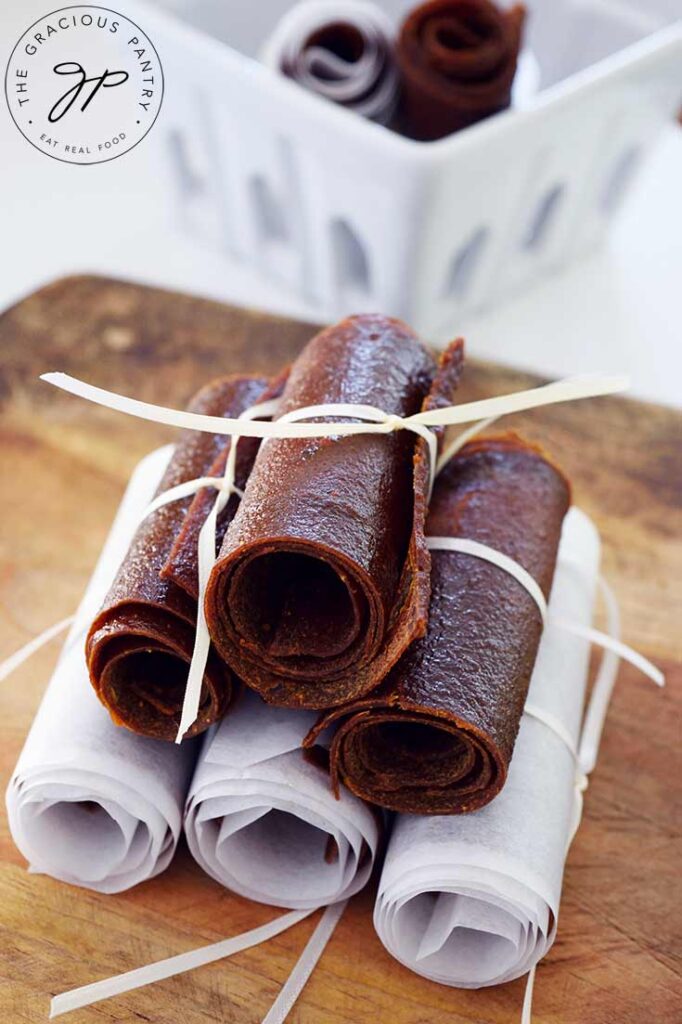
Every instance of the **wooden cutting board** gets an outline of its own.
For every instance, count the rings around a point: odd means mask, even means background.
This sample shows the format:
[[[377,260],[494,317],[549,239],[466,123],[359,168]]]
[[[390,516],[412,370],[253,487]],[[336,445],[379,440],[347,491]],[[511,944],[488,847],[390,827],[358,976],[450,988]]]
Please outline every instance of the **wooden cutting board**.
[[[538,971],[533,1020],[547,1024],[663,1024],[681,1019],[680,945],[675,943],[675,913],[680,904],[680,684],[682,680],[682,605],[681,480],[682,416],[670,410],[616,398],[587,401],[516,416],[508,422],[544,444],[573,479],[575,501],[593,516],[604,536],[604,568],[620,597],[626,639],[665,669],[669,685],[663,693],[627,665],[621,670],[581,828],[568,858],[558,940]],[[140,398],[180,407],[199,384],[224,371],[272,371],[292,357],[312,332],[308,326],[184,296],[103,279],[83,277],[58,281],[0,316],[1,477],[3,486],[0,598],[0,658],[76,607],[135,461],[172,433],[84,403],[36,381],[40,372],[55,368]],[[12,842],[3,816],[0,838],[0,1020],[5,1024],[44,1022],[52,994],[244,931],[280,913],[231,895],[203,874],[182,847],[167,873],[120,896],[99,896],[29,873]],[[371,927],[373,888],[354,899],[289,1020],[303,1024],[433,1024],[449,1021],[506,1024],[520,1019],[524,981],[475,992],[444,988],[415,976],[388,956]],[[74,1024],[145,1021],[154,1024],[259,1024],[315,925],[311,918],[271,942],[234,958],[70,1015]],[[58,652],[53,644],[2,684],[0,763],[5,787]],[[537,380],[527,375],[472,361],[466,369],[462,400],[531,387]]]

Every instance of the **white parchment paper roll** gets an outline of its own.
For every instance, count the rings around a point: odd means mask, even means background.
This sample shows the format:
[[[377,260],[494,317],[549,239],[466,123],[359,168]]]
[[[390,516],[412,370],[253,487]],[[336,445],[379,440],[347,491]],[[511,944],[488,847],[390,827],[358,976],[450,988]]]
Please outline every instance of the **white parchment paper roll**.
[[[369,878],[379,843],[379,818],[361,801],[343,788],[338,801],[331,791],[327,771],[306,760],[299,745],[316,718],[316,713],[268,706],[251,691],[245,693],[234,710],[207,735],[190,789],[185,818],[185,831],[190,851],[206,872],[222,884],[246,898],[283,907],[305,909],[344,900],[361,889]]]
[[[391,121],[397,105],[399,93],[398,75],[393,59],[394,26],[381,8],[364,0],[305,0],[294,5],[279,22],[261,50],[261,61],[274,70],[285,73],[306,89],[348,108],[361,115],[384,125]],[[324,45],[324,36],[330,28],[344,24],[361,44],[361,53],[336,53]],[[323,40],[317,45],[309,45],[308,41],[317,34]]]
[[[161,872],[171,861],[181,829],[183,805],[197,750],[193,742],[176,745],[142,737],[114,725],[106,709],[99,703],[89,682],[84,653],[84,637],[129,546],[142,513],[155,492],[171,454],[170,447],[155,451],[141,461],[133,474],[21,754],[6,795],[10,829],[16,845],[29,862],[30,870],[107,894],[122,891]]]
[[[389,952],[411,970],[443,984],[471,988],[501,983],[524,974],[545,955],[555,937],[563,872],[574,809],[576,763],[564,741],[543,722],[524,714],[506,785],[498,797],[486,807],[468,815],[448,817],[397,816],[389,842],[374,913],[375,929]],[[527,704],[558,718],[574,742],[579,732],[588,671],[589,643],[550,624],[544,632],[530,686]],[[549,611],[577,623],[591,625],[599,565],[599,536],[589,518],[573,507],[565,519]]]

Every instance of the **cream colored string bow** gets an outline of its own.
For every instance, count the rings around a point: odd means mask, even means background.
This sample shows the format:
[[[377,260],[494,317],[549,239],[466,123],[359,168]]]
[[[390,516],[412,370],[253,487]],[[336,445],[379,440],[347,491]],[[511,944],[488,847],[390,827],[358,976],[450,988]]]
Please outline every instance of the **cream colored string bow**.
[[[502,415],[566,401],[615,393],[627,389],[629,381],[623,376],[587,376],[571,378],[513,394],[421,412],[407,417],[396,416],[371,405],[344,403],[328,403],[297,409],[272,422],[258,419],[276,412],[277,401],[257,405],[236,418],[205,415],[158,406],[104,390],[61,373],[47,373],[40,378],[66,391],[103,406],[141,418],[181,428],[230,436],[233,440],[223,478],[202,478],[187,482],[157,497],[143,515],[148,515],[165,504],[188,496],[207,486],[216,488],[218,493],[210,514],[201,530],[198,545],[198,569],[199,583],[197,628],[176,742],[180,742],[197,717],[200,705],[202,682],[210,647],[210,639],[204,613],[204,597],[211,569],[216,559],[216,527],[219,513],[233,493],[239,493],[235,485],[236,448],[239,437],[276,438],[306,438],[339,437],[372,433],[385,435],[405,428],[425,440],[429,451],[430,495],[437,474],[467,439]],[[466,423],[476,424],[461,435],[438,457],[436,436],[430,428],[439,426],[446,427]],[[342,417],[356,422],[300,422],[321,417]]]

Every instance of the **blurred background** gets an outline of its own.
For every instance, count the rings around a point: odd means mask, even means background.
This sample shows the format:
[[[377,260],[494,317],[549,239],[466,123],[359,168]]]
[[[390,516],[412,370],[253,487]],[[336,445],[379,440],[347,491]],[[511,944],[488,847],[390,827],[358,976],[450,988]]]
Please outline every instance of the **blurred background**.
[[[17,130],[3,100],[0,115],[0,191],[2,238],[0,245],[0,310],[57,277],[80,272],[99,273],[176,289],[245,306],[270,310],[313,321],[335,313],[233,254],[233,247],[191,232],[179,198],[177,161],[173,156],[173,71],[178,58],[167,59],[162,40],[142,9],[123,0],[115,0],[117,9],[139,20],[157,46],[167,77],[167,94],[156,125],[141,145],[108,164],[85,166],[59,163],[34,150]],[[682,270],[682,128],[671,118],[646,152],[636,180],[614,215],[607,237],[562,267],[549,267],[532,286],[508,290],[501,299],[454,312],[445,329],[452,335],[464,332],[472,355],[549,375],[596,371],[626,371],[632,375],[634,395],[668,404],[682,405],[682,348],[680,306]],[[232,0],[166,0],[157,4],[251,52],[258,48],[264,5]],[[0,7],[0,34],[3,62],[27,26],[50,10],[45,0],[6,0]],[[576,28],[600,58],[608,26],[623,23],[607,17],[599,35],[589,33],[589,19]],[[610,15],[627,4],[615,2],[573,4],[587,17],[597,9]],[[662,0],[666,21],[674,19],[677,0]],[[626,36],[606,41],[608,53],[630,41]]]

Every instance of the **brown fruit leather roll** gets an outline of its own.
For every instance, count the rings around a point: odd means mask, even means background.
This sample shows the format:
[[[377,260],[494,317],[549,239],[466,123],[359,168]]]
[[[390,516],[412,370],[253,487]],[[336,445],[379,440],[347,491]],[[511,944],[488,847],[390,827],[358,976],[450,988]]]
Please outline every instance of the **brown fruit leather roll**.
[[[137,733],[167,740],[175,740],[194,642],[196,619],[197,548],[186,554],[179,577],[185,588],[161,574],[193,500],[187,498],[162,507],[142,522],[103,605],[91,627],[85,645],[91,682],[101,702],[108,708],[114,721]],[[187,430],[182,434],[157,492],[161,493],[181,483],[202,476],[219,475],[229,449],[229,437]],[[200,390],[188,407],[194,413],[235,417],[262,398],[267,382],[258,377],[232,377],[219,379]],[[187,735],[196,735],[224,716],[234,696],[236,682],[231,672],[212,651],[206,667],[199,714]],[[239,443],[236,473],[237,486],[244,486],[259,444],[255,439],[242,439]],[[239,500],[233,495],[219,519],[223,534],[235,511]]]
[[[260,450],[239,509],[229,529],[207,587],[205,613],[214,645],[236,674],[272,704],[321,709],[341,704],[374,688],[415,637],[424,633],[428,608],[430,561],[423,534],[428,474],[426,443],[402,429],[391,434],[266,441]],[[292,367],[278,416],[300,407],[335,402],[370,404],[404,417],[419,412],[437,370],[431,357],[407,325],[379,314],[350,317],[312,338]],[[461,364],[461,344],[440,371],[456,383]]]
[[[427,634],[411,647],[374,695],[321,718],[304,742],[309,747],[324,727],[340,721],[330,749],[331,780],[336,789],[341,781],[358,796],[394,811],[424,814],[460,814],[483,807],[500,791],[506,779],[542,631],[540,612],[526,589],[502,568],[467,554],[432,549],[431,601]],[[547,598],[551,587],[563,519],[570,502],[570,488],[563,475],[538,449],[512,434],[469,442],[438,476],[427,524],[427,535],[468,538],[485,544],[515,559],[535,578]]]
[[[488,0],[429,0],[410,13],[403,24],[397,42],[396,57],[402,78],[402,128],[410,137],[425,141],[439,139],[509,106],[525,16],[525,7],[519,3],[509,9],[500,8]]]

